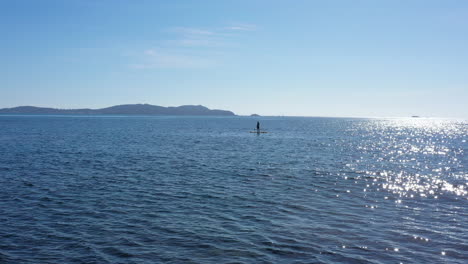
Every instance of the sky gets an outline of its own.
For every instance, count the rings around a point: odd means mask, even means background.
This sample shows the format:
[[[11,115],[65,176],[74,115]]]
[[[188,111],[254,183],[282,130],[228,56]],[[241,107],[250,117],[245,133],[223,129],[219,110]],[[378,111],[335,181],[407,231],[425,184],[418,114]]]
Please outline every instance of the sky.
[[[241,115],[327,116],[384,117],[413,116],[468,118],[468,0],[383,0],[379,1],[297,0],[235,0],[166,1],[148,0],[0,0],[0,108],[26,105],[65,108],[99,108],[122,104],[145,103],[164,106],[203,105],[213,109],[226,109]]]

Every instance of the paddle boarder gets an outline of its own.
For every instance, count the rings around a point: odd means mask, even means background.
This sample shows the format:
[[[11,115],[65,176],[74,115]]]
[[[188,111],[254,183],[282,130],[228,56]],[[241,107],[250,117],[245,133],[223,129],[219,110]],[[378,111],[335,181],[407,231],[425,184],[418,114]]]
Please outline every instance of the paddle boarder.
[[[257,131],[260,131],[260,124],[258,120],[257,123],[256,127]]]

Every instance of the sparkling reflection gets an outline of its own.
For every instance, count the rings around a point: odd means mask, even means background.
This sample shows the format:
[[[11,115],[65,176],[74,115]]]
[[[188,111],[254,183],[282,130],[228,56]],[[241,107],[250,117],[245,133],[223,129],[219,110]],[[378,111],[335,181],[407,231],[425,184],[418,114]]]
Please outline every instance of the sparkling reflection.
[[[360,155],[345,166],[359,174],[358,179],[364,179],[367,183],[363,191],[376,190],[385,190],[397,196],[396,203],[401,203],[402,198],[430,198],[437,199],[443,195],[452,195],[466,198],[468,194],[468,176],[462,162],[466,159],[465,152],[467,147],[466,142],[466,136],[468,132],[468,125],[466,121],[458,120],[424,119],[386,119],[373,122],[361,123],[353,127],[349,132],[355,137],[361,138],[356,148]]]

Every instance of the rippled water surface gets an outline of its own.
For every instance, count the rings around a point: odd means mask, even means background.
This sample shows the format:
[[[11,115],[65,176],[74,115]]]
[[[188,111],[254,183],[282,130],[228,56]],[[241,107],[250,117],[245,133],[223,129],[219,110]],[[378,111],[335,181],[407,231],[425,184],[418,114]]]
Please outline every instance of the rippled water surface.
[[[463,120],[407,119],[274,118],[257,118],[269,134],[247,133],[255,126],[257,119],[246,117],[142,117],[18,116],[0,116],[0,263],[466,263],[468,256],[468,167],[467,149],[468,122]]]

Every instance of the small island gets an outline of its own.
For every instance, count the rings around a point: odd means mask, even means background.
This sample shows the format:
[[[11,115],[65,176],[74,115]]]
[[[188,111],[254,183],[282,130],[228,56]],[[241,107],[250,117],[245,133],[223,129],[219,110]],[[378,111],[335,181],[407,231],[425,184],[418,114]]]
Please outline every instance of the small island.
[[[21,106],[17,107],[0,109],[0,114],[48,114],[71,115],[171,115],[178,116],[176,115],[189,116],[236,116],[232,111],[213,109],[213,110],[201,105],[186,105],[175,107],[165,107],[147,104],[127,104],[125,105],[119,105],[98,109],[90,109],[86,108],[80,109],[62,109],[41,107],[29,106]]]

